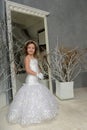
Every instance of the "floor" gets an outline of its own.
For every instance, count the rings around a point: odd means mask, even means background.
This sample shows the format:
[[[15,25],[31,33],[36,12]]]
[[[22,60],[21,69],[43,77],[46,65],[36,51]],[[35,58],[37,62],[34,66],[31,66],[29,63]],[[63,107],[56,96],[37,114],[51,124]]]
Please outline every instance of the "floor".
[[[71,100],[64,100],[62,101],[58,100],[59,106],[59,114],[56,118],[55,120],[50,121],[46,123],[41,124],[33,125],[27,127],[23,127],[19,125],[13,125],[8,123],[6,119],[7,108],[3,108],[0,112],[0,130],[87,130],[87,88],[78,88],[80,89],[75,89],[75,98]]]

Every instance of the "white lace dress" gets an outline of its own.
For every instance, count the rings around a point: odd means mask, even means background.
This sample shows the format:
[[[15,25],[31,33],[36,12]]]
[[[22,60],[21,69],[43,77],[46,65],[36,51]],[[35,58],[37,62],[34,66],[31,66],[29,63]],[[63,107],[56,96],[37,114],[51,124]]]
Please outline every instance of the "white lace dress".
[[[58,111],[58,104],[56,98],[50,92],[47,87],[40,83],[39,82],[37,77],[36,76],[28,75],[26,79],[26,81],[24,85],[20,88],[13,100],[13,101],[10,106],[9,109],[7,117],[8,121],[12,123],[17,123],[23,125],[27,125],[35,123],[39,123],[45,120],[49,120],[54,118],[57,115]],[[36,72],[38,72],[38,61],[35,59],[31,59],[30,64],[31,69]]]

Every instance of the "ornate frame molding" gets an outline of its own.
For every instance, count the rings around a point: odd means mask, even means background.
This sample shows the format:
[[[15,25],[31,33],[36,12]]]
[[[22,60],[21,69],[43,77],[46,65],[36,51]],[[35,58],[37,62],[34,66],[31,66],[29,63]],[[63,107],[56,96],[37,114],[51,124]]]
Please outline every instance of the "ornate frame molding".
[[[49,12],[43,11],[39,9],[34,8],[29,6],[23,5],[15,2],[7,1],[7,4],[10,10],[12,11],[16,11],[21,13],[21,12],[26,14],[30,14],[36,16],[43,17],[49,15]]]

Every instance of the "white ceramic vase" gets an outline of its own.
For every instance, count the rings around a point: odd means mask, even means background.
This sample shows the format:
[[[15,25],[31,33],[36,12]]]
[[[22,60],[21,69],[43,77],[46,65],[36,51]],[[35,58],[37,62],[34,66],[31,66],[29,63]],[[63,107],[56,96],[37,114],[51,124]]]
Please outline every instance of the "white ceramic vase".
[[[74,98],[74,82],[73,81],[69,82],[60,82],[56,80],[56,95],[59,99],[63,100],[64,99],[70,99]]]

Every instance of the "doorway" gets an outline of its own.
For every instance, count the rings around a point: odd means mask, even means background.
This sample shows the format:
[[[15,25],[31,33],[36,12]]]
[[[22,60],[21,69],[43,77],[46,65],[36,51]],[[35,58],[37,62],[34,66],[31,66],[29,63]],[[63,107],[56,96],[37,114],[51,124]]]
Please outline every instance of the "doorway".
[[[49,43],[48,38],[47,21],[47,17],[49,14],[48,12],[37,9],[27,6],[13,2],[7,1],[6,3],[7,21],[8,33],[8,37],[9,53],[10,51],[9,56],[11,63],[10,61],[11,76],[12,84],[12,88],[13,98],[15,94],[22,85],[24,83],[26,75],[23,62],[24,58],[24,54],[22,48],[23,50],[24,43],[28,40],[35,40],[38,44],[39,48],[41,48],[41,45],[45,50],[45,51],[49,52]],[[49,84],[49,89],[51,85],[50,71],[48,69],[49,76],[49,80],[48,78]]]

